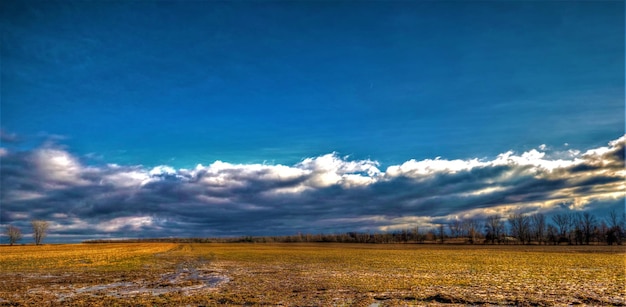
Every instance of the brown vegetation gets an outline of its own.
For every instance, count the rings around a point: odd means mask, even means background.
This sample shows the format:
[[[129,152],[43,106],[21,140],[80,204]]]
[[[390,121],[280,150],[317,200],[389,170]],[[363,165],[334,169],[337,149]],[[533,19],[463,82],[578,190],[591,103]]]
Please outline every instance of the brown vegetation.
[[[579,246],[477,245],[367,244],[309,243],[287,244],[220,244],[124,243],[120,244],[86,244],[0,247],[0,305],[104,306],[119,305],[152,306],[262,305],[315,306],[338,305],[384,306],[409,305],[615,305],[626,305],[624,262],[625,249],[615,246]]]

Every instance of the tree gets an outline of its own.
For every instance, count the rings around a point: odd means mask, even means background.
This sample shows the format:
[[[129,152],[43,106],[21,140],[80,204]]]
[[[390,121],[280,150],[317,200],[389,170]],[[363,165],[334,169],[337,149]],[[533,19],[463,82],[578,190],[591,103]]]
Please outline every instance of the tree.
[[[530,242],[530,219],[528,216],[521,214],[513,214],[509,216],[508,220],[510,224],[511,230],[511,236],[518,238],[521,243],[524,244],[524,242]]]
[[[500,243],[502,235],[504,231],[504,225],[502,221],[502,217],[499,215],[491,215],[486,218],[485,227],[486,236],[487,240],[491,240],[491,243],[494,244],[496,240]]]
[[[440,224],[438,228],[438,233],[440,241],[443,245],[444,241],[445,233],[445,229],[443,224]]]
[[[8,236],[9,242],[9,243],[11,246],[22,238],[22,234],[19,228],[16,227],[11,225],[8,225],[6,228],[6,235]]]
[[[609,228],[605,221],[600,221],[599,225],[596,227],[594,227],[593,235],[594,241],[599,242],[608,243],[608,239],[607,236],[609,232]]]
[[[412,235],[415,242],[416,243],[420,242],[421,234],[420,236],[419,227],[420,226],[416,225],[415,226],[412,231]]]
[[[619,227],[620,225],[620,223],[617,211],[614,209],[612,209],[609,213],[607,219],[607,223],[609,227]]]
[[[622,221],[620,221],[618,214],[615,209],[614,209],[609,212],[609,215],[607,219],[607,223],[609,228],[606,233],[607,244],[612,245],[616,243],[621,246],[622,238],[622,234],[624,230],[623,223],[624,219],[622,216]]]
[[[33,236],[36,245],[40,245],[42,241],[45,237],[50,224],[46,221],[40,220],[32,220],[31,223],[33,230]]]
[[[479,223],[475,221],[477,220],[471,219],[467,219],[462,222],[462,226],[463,230],[469,239],[469,243],[472,244],[476,243],[476,237],[478,233]]]
[[[544,242],[546,233],[546,219],[544,215],[540,213],[536,213],[532,215],[531,214],[532,233],[535,240],[537,240],[538,244],[542,244]]]
[[[571,216],[567,214],[557,214],[552,216],[552,220],[556,225],[558,229],[559,235],[559,240],[558,238],[559,243],[564,240],[567,240],[568,243],[571,244],[571,237],[569,236],[571,228]]]
[[[461,235],[463,227],[462,226],[462,222],[459,220],[453,220],[448,226],[452,237],[457,238]]]
[[[553,244],[555,245],[558,244],[558,238],[559,240],[558,232],[555,226],[551,224],[548,224],[547,227],[547,240]]]
[[[593,232],[593,230],[596,225],[596,220],[595,216],[588,212],[584,212],[582,215],[578,214],[578,219],[583,236],[585,244],[589,245]]]
[[[610,245],[616,244],[621,245],[621,232],[619,227],[610,227],[605,231],[606,241],[607,244]]]

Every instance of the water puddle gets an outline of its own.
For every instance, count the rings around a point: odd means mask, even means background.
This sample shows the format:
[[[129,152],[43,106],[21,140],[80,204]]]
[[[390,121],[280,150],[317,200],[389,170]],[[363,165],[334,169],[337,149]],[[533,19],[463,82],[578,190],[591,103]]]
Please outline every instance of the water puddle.
[[[152,284],[148,285],[144,283],[130,282],[122,282],[85,287],[74,290],[74,294],[90,294],[95,296],[102,295],[116,297],[121,297],[141,295],[149,294],[154,296],[173,292],[177,292],[187,294],[191,294],[195,292],[217,289],[218,286],[229,281],[229,278],[223,275],[213,275],[199,275],[194,279],[180,279],[178,276],[174,281],[157,283],[156,285]],[[192,282],[192,284],[184,286],[180,285],[181,281]]]
[[[130,282],[117,282],[119,283],[114,283],[102,285],[98,285],[85,287],[77,289],[74,291],[76,294],[92,292],[107,290],[114,288],[126,287],[130,287],[135,285],[134,283]]]
[[[150,295],[155,296],[172,292],[177,292],[187,295],[202,291],[210,291],[215,290],[221,285],[230,281],[228,277],[222,273],[204,268],[205,264],[204,262],[193,261],[180,263],[174,272],[163,274],[156,282],[142,281],[129,281],[92,285],[83,287],[63,286],[56,290],[37,288],[31,289],[27,292],[34,293],[40,293],[53,294],[57,297],[58,301],[63,301],[78,295],[105,296],[120,298],[132,296],[145,295]],[[41,276],[47,278],[51,278],[55,276]]]

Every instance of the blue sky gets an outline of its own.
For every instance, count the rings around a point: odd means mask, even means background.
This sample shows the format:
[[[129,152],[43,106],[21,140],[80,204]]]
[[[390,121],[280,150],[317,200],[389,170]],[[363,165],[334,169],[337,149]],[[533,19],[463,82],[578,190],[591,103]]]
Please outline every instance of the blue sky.
[[[519,156],[541,147],[546,159],[575,161],[588,150],[607,147],[618,152],[624,132],[624,3],[620,1],[393,1],[389,2],[293,1],[177,2],[127,1],[3,1],[1,5],[1,149],[6,179],[14,162],[16,176],[36,176],[35,182],[64,178],[60,188],[27,191],[32,197],[53,207],[66,197],[76,208],[114,194],[127,194],[116,188],[84,195],[67,189],[95,185],[89,168],[111,175],[114,169],[177,178],[200,164],[209,168],[216,160],[251,168],[255,165],[280,165],[317,174],[326,162],[340,170],[344,163],[374,163],[382,173],[411,161],[473,161],[495,161],[510,150]],[[10,221],[33,217],[37,214],[23,209],[25,197],[3,198],[3,219]],[[125,215],[101,216],[102,221],[139,217],[161,218],[158,210],[141,208]],[[423,216],[450,218],[456,209],[423,212]],[[5,179],[3,185],[4,193],[28,193]],[[19,172],[25,160],[41,168],[38,173]],[[349,207],[352,194],[343,191],[335,198],[325,197],[329,203],[343,198]],[[264,207],[251,198],[234,202],[230,208],[246,205]],[[347,187],[326,178],[317,188]],[[75,167],[77,173],[49,175],[59,168]],[[228,214],[222,220],[236,222],[245,209]],[[40,218],[74,215],[44,210]],[[364,169],[341,170],[338,176],[363,174]],[[209,202],[193,201],[178,200],[189,206],[206,206]],[[267,233],[289,233],[297,228],[285,226]],[[302,164],[309,159],[327,161],[308,168]],[[228,233],[228,222],[216,223],[222,234]],[[320,223],[309,226],[314,230],[324,230]],[[146,189],[146,178],[136,189]],[[623,203],[623,192],[613,204]],[[488,203],[476,203],[475,207],[490,207]],[[74,212],[76,220],[89,218]],[[296,197],[292,204],[307,203]],[[356,212],[351,218],[367,216]]]

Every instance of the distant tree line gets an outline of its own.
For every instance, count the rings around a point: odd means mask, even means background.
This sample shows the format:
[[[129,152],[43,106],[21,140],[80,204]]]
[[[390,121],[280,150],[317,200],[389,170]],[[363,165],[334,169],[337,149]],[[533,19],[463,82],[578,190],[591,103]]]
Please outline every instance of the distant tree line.
[[[567,244],[571,245],[596,244],[621,245],[625,239],[626,219],[624,215],[619,216],[615,211],[611,211],[606,218],[601,220],[589,212],[562,214],[553,215],[549,220],[544,214],[512,214],[505,218],[499,215],[491,215],[482,220],[474,219],[456,220],[444,225],[422,231],[419,226],[387,233],[351,232],[336,234],[300,234],[285,236],[247,236],[223,238],[161,238],[118,240],[96,240],[84,241],[88,243],[140,242],[213,243],[303,243],[307,242],[350,243],[422,243],[495,244]]]
[[[474,243],[478,239],[491,244],[513,243],[518,244],[562,244],[575,245],[606,244],[610,245],[617,244],[621,245],[626,237],[626,215],[619,216],[614,209],[603,219],[599,219],[594,215],[588,212],[566,213],[552,215],[550,219],[539,213],[527,215],[523,214],[512,214],[505,218],[498,215],[487,216],[482,233],[478,233],[478,237],[469,234],[479,230],[467,225],[467,221],[459,222],[461,231],[453,231],[457,226],[451,226],[451,234],[455,237],[465,237],[469,243]]]
[[[566,213],[556,214],[548,218],[543,214],[512,214],[506,217],[499,215],[492,215],[482,219],[468,219],[456,220],[423,230],[417,225],[409,229],[383,233],[361,232],[351,232],[336,234],[300,234],[285,236],[249,236],[218,238],[155,238],[118,240],[114,239],[88,240],[84,243],[145,242],[161,242],[236,243],[240,242],[261,243],[333,242],[340,243],[440,243],[475,244],[549,244],[586,245],[595,244],[622,245],[626,238],[626,213],[620,215],[614,210],[601,220],[589,212]],[[46,221],[37,220],[31,222],[35,245],[41,244],[47,233],[49,225]],[[4,230],[11,246],[23,238],[19,228],[9,225]]]
[[[599,219],[594,215],[588,212],[566,213],[552,215],[549,219],[542,213],[528,214],[512,214],[506,217],[499,215],[492,215],[485,218],[482,222],[474,219],[458,220],[448,223],[449,233],[449,238],[457,240],[462,239],[464,243],[509,244],[562,244],[575,245],[606,244],[610,245],[617,244],[621,245],[626,237],[626,214],[619,215],[614,209],[603,219]]]

